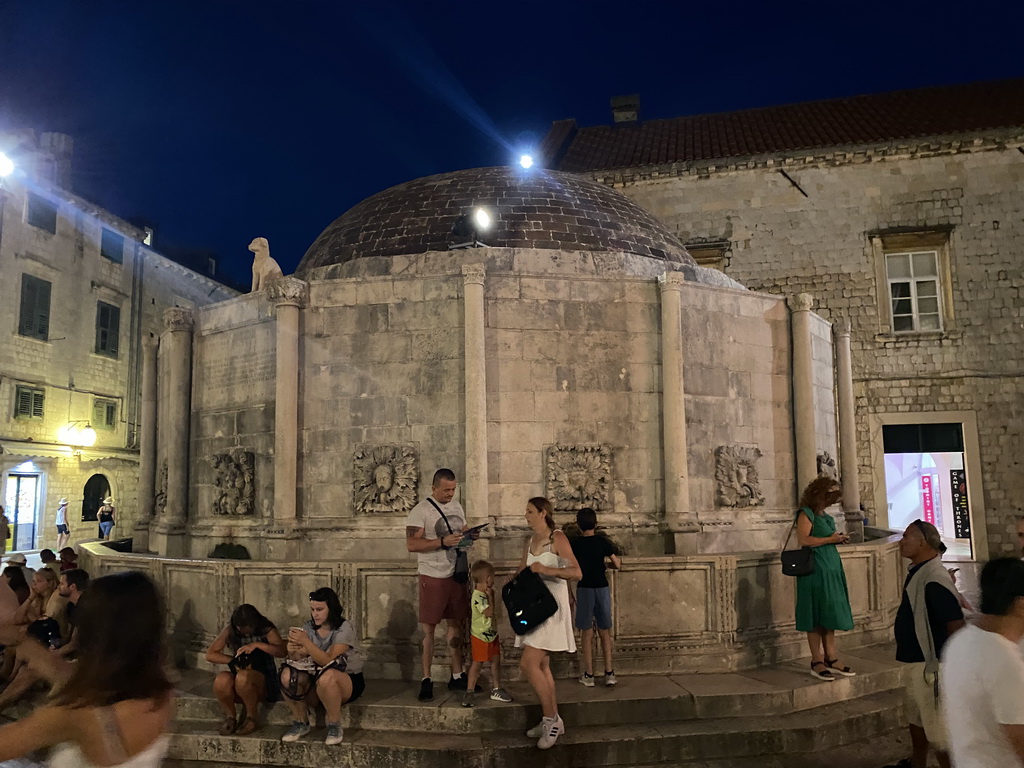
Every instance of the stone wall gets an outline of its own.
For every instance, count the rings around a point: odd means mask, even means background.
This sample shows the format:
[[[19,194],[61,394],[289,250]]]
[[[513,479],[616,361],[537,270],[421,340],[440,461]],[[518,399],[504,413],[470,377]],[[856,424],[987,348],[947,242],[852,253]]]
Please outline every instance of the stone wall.
[[[982,476],[984,514],[975,508],[976,524],[976,555],[1015,551],[1012,522],[1024,512],[1024,477],[1007,453],[1019,445],[1024,427],[1024,391],[1019,384],[1024,368],[1024,349],[1019,342],[1024,315],[1024,228],[1021,223],[1024,164],[1014,146],[1021,144],[1019,136],[1010,141],[995,139],[889,147],[841,148],[813,156],[743,160],[726,165],[638,170],[596,175],[646,207],[687,242],[725,241],[725,272],[751,288],[782,294],[811,293],[823,318],[849,317],[852,324],[852,347],[857,407],[861,497],[872,518],[884,525],[886,510],[878,508],[875,481],[882,458],[880,436],[869,434],[868,417],[915,413],[932,417],[944,411],[976,412]],[[895,336],[888,326],[884,269],[879,273],[881,234],[909,230],[948,231],[947,324],[941,333]]]
[[[715,555],[627,558],[624,570],[610,574],[617,671],[628,673],[723,672],[804,657],[806,650],[805,634],[794,630],[794,579],[782,576],[777,554]],[[228,622],[233,608],[243,602],[251,602],[282,630],[302,624],[308,617],[307,593],[327,584],[338,592],[346,617],[354,623],[367,658],[367,676],[418,681],[420,633],[417,620],[415,566],[407,561],[340,561],[336,559],[290,563],[267,563],[221,560],[179,560],[115,553],[99,544],[86,546],[81,563],[94,576],[130,569],[145,571],[161,586],[168,602],[168,627],[175,663],[191,666],[200,661],[204,649]],[[896,538],[843,547],[842,554],[850,589],[855,629],[842,635],[842,648],[888,640],[901,593],[903,573]],[[518,677],[517,655],[508,621],[499,613],[497,623],[504,647],[504,675]],[[558,676],[566,675],[576,661],[567,654],[553,655]],[[438,680],[448,664],[446,650],[439,642],[435,658]],[[499,580],[513,571],[514,561],[497,562]]]

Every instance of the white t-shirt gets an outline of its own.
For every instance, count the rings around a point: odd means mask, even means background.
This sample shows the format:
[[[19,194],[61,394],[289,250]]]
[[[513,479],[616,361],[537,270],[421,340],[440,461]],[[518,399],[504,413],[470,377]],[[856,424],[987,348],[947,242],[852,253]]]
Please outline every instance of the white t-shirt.
[[[56,525],[58,526],[67,524],[66,513],[66,505],[60,505],[57,510],[56,517]]]
[[[959,768],[1023,768],[1024,764],[1017,757],[999,725],[1024,724],[1024,661],[1019,646],[1002,636],[969,624],[951,637],[945,645],[940,679],[943,715],[948,731],[952,762]]]
[[[442,517],[428,499],[423,499],[411,510],[406,523],[407,527],[424,528],[424,538],[431,540],[449,535],[449,531]],[[439,578],[450,578],[454,573],[456,558],[456,550],[452,548],[447,550],[435,550],[417,553],[419,574]],[[465,527],[465,514],[459,502],[454,499],[446,504],[442,504],[434,500],[443,511],[453,532],[458,532]]]

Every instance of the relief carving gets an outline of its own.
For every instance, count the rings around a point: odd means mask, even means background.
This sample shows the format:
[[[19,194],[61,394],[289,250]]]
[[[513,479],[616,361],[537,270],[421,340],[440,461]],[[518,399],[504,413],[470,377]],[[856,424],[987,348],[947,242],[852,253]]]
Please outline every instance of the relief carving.
[[[716,505],[724,507],[751,507],[764,505],[766,499],[761,492],[756,464],[763,454],[756,445],[731,444],[720,446],[715,449],[716,467],[715,471],[716,489]]]
[[[357,513],[408,513],[417,502],[418,463],[414,446],[397,444],[360,444],[353,453],[354,483],[354,502]]]
[[[547,457],[546,492],[556,511],[577,511],[584,507],[590,507],[598,512],[610,510],[611,469],[610,465],[611,451],[607,445],[556,445],[549,448]]]
[[[253,515],[255,511],[255,458],[253,453],[248,451],[236,451],[229,453],[214,454],[210,460],[216,473],[213,483],[216,489],[216,497],[213,504],[213,514],[221,516],[244,516]]]
[[[824,476],[838,480],[838,473],[835,459],[826,451],[822,451],[817,454],[816,460],[817,472],[818,476]]]

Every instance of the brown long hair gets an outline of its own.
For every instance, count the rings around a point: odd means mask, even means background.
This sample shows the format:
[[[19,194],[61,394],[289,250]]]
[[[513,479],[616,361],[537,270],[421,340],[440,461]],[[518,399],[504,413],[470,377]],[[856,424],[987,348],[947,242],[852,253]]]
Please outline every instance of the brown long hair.
[[[807,507],[816,513],[822,512],[828,505],[828,498],[831,494],[831,489],[836,486],[839,486],[839,481],[834,478],[826,476],[819,476],[809,483],[804,490],[800,500],[801,507]]]
[[[156,699],[162,704],[173,689],[163,669],[165,657],[164,606],[161,595],[152,581],[142,572],[131,571],[104,576],[91,582],[79,602],[76,612],[76,622],[80,653],[74,674],[55,700],[56,705],[72,707],[109,706],[120,701],[136,699]]]
[[[555,522],[553,516],[553,505],[546,497],[534,497],[529,499],[528,504],[532,505],[536,509],[544,514],[546,524],[551,530],[555,530]]]

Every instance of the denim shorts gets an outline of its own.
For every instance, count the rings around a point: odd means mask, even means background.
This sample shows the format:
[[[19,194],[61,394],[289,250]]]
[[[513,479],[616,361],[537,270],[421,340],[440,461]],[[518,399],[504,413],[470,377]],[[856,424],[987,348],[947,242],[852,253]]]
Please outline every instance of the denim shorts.
[[[612,626],[610,587],[599,588],[578,587],[576,593],[576,611],[575,624],[578,629],[583,630],[592,629],[595,620],[599,630],[609,630]]]

